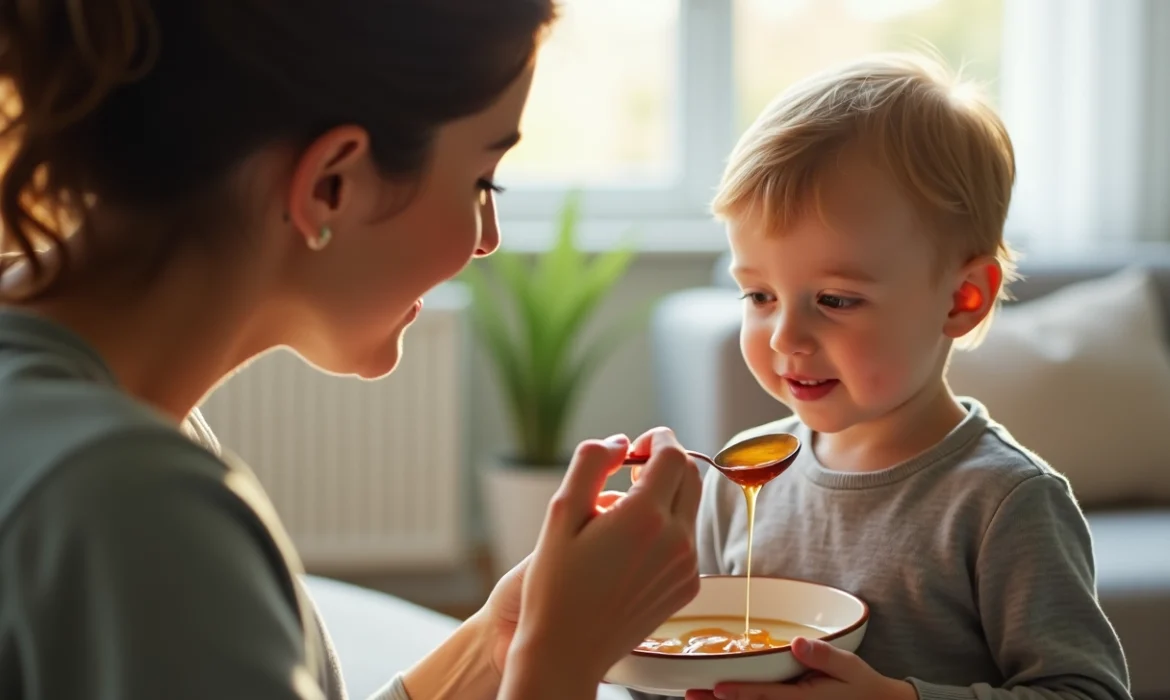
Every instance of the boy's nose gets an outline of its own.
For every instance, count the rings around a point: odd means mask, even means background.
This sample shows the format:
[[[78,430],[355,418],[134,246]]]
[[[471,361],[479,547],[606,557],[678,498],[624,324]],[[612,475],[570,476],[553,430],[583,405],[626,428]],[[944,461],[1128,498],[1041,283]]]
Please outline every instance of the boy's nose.
[[[778,315],[770,339],[770,347],[774,352],[785,355],[804,355],[811,354],[815,349],[815,343],[812,337],[807,331],[795,313],[783,313]]]

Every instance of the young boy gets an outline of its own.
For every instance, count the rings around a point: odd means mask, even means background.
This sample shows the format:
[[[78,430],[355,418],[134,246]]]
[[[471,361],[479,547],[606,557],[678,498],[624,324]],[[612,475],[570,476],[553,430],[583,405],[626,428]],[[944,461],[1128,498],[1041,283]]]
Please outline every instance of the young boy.
[[[854,592],[871,606],[869,630],[856,656],[821,643],[796,640],[793,651],[814,673],[795,683],[749,687],[730,683],[688,698],[862,699],[1128,699],[1128,673],[1118,639],[1097,602],[1090,532],[1065,479],[1014,440],[975,400],[952,396],[944,377],[952,343],[977,341],[1014,272],[1013,256],[1002,237],[1016,166],[1004,125],[974,91],[928,60],[884,54],[805,81],[778,97],[745,134],[732,155],[714,209],[728,225],[733,274],[744,294],[741,350],[756,380],[796,415],[743,433],[791,432],[804,446],[793,467],[760,492],[752,573],[813,580]],[[745,505],[741,489],[712,469],[707,473],[697,535],[702,573],[744,574],[747,555]]]

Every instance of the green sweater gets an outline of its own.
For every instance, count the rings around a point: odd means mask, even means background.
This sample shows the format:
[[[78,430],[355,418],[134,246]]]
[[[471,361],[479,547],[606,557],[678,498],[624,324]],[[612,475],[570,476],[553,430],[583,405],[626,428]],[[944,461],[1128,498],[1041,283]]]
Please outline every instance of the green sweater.
[[[309,700],[342,700],[345,695],[332,647],[299,580],[300,562],[270,503],[251,471],[218,448],[197,413],[181,433],[170,420],[124,394],[101,359],[78,336],[44,319],[17,311],[0,310],[0,698],[7,700],[132,700],[230,698]],[[407,698],[398,677],[375,697],[396,700]]]

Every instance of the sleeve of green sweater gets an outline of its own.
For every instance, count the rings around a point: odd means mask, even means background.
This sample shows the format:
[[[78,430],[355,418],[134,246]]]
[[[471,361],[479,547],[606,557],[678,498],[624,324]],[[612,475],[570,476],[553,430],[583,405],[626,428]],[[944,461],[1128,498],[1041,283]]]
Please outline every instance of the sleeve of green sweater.
[[[226,469],[210,454],[176,435],[146,433],[117,434],[91,444],[56,467],[25,500],[0,539],[0,589],[11,642],[18,650],[23,697],[41,699],[133,700],[231,698],[306,700],[324,697],[316,676],[307,666],[305,639],[287,577],[256,515],[225,484]]]

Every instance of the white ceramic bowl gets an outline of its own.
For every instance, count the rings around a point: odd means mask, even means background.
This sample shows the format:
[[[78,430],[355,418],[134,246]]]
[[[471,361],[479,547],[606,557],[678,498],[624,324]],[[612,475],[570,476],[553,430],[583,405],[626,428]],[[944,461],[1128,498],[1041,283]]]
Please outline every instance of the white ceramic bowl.
[[[789,645],[769,650],[731,653],[685,655],[635,650],[612,667],[605,678],[606,682],[651,694],[681,696],[689,689],[712,689],[718,682],[777,682],[793,679],[807,670],[792,655]],[[818,632],[804,636],[818,637],[850,652],[858,648],[866,631],[869,617],[868,607],[862,600],[842,590],[819,584],[783,578],[753,576],[751,582],[751,615],[754,620],[777,620],[814,628]],[[697,597],[672,618],[727,617],[743,619],[745,600],[745,578],[740,576],[703,576]]]

